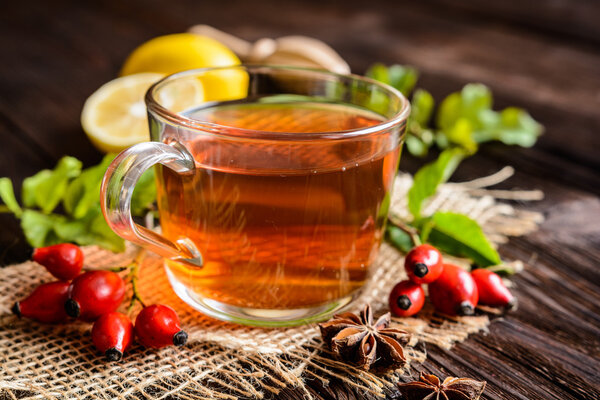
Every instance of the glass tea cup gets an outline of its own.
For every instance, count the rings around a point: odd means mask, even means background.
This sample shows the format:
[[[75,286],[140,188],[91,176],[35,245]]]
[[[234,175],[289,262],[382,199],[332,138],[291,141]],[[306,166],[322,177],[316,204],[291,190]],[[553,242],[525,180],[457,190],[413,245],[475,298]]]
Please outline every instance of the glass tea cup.
[[[164,257],[167,276],[176,294],[195,309],[218,319],[257,326],[290,326],[325,319],[351,302],[369,278],[382,238],[410,106],[405,97],[393,88],[370,79],[302,68],[265,66],[238,66],[232,67],[192,70],[168,76],[151,87],[145,96],[152,141],[135,145],[118,155],[107,171],[102,185],[101,200],[105,219],[117,234]],[[131,199],[135,185],[142,173],[151,167],[155,168],[161,234],[138,225],[131,218]]]

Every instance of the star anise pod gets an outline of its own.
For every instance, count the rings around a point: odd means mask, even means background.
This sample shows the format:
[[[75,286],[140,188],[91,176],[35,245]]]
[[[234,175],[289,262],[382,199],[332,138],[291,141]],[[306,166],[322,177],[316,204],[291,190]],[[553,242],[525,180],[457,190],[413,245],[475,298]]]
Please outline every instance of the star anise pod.
[[[421,374],[420,380],[407,383],[398,383],[399,389],[404,399],[409,400],[478,400],[483,392],[486,385],[485,381],[478,381],[467,378],[463,378],[447,377],[442,383],[436,375]]]
[[[380,371],[385,371],[398,368],[404,365],[406,361],[403,346],[408,343],[410,336],[408,332],[398,329],[388,327],[391,319],[389,312],[379,317],[374,324],[372,308],[368,305],[357,315],[349,312],[336,315],[329,321],[319,324],[323,340],[339,358],[366,370],[373,369]]]

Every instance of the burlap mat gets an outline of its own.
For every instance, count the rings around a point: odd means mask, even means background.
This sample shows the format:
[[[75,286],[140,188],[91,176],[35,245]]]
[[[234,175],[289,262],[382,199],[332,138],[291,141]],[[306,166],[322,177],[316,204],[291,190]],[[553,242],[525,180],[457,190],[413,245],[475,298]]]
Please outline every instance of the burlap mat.
[[[18,319],[10,313],[11,305],[28,294],[36,285],[53,279],[44,269],[30,261],[0,269],[0,398],[102,399],[151,398],[213,399],[262,398],[271,396],[288,386],[303,388],[308,399],[312,397],[303,384],[305,378],[322,380],[325,386],[333,376],[360,390],[380,396],[405,374],[409,372],[409,365],[403,370],[381,376],[358,370],[334,360],[322,344],[318,328],[314,325],[283,329],[264,329],[243,327],[214,320],[199,314],[177,298],[169,287],[160,259],[148,254],[140,271],[140,289],[147,303],[158,302],[171,305],[177,310],[190,339],[186,347],[147,350],[136,344],[120,363],[106,363],[92,346],[89,324],[75,322],[67,325],[45,325]],[[495,175],[467,183],[444,185],[424,209],[425,214],[439,209],[463,212],[477,220],[494,243],[503,243],[508,236],[525,234],[535,229],[542,218],[539,214],[516,209],[509,204],[496,202],[498,198],[532,200],[541,197],[541,192],[520,192],[488,191],[481,188],[499,182],[512,174],[512,169],[504,169]],[[415,334],[408,350],[409,362],[418,362],[426,359],[425,344],[429,342],[447,349],[454,343],[466,339],[469,334],[485,330],[490,321],[487,315],[449,319],[437,317],[427,305],[417,318],[394,319],[394,323]],[[378,315],[387,311],[388,292],[396,282],[405,278],[402,255],[389,245],[383,243],[373,278],[351,309],[355,311],[370,302]],[[93,247],[85,248],[87,268],[103,268],[128,264],[137,251],[132,245],[124,254],[115,254]],[[411,182],[410,175],[400,175],[397,179],[391,208],[397,215],[406,216],[405,197]]]

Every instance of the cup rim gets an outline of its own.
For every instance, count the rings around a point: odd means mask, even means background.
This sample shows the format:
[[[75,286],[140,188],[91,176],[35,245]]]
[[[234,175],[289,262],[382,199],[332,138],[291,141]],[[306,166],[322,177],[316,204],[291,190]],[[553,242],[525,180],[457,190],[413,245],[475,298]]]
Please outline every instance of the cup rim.
[[[401,92],[389,85],[370,78],[354,74],[341,74],[321,69],[291,66],[252,64],[240,64],[228,66],[203,68],[187,70],[165,76],[150,87],[145,94],[145,101],[148,111],[156,114],[171,123],[220,136],[248,139],[292,140],[341,139],[354,138],[388,130],[394,126],[399,125],[408,118],[411,108],[409,100]],[[400,99],[401,103],[399,111],[392,116],[377,124],[367,127],[354,129],[324,132],[286,132],[248,129],[202,121],[187,117],[170,110],[159,103],[154,96],[155,91],[170,81],[190,75],[194,75],[199,73],[238,68],[247,70],[256,69],[263,69],[313,72],[340,78],[357,80],[377,86]]]

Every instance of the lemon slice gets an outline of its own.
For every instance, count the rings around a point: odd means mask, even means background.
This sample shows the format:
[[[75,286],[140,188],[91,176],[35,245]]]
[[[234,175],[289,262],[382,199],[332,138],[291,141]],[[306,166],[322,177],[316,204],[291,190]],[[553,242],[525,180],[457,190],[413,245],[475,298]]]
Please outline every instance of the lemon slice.
[[[198,79],[181,78],[181,79],[171,81],[155,92],[155,97],[159,104],[170,111],[175,113],[179,113],[197,106],[205,100],[205,93],[203,87],[202,81]]]
[[[150,140],[144,96],[149,87],[165,75],[157,73],[140,73],[119,78],[111,81],[102,86],[87,99],[82,110],[81,121],[83,129],[93,144],[100,150],[104,152],[119,152],[134,144]],[[174,112],[182,111],[190,106],[198,104],[204,100],[202,85],[199,81],[192,82],[188,81],[167,86],[169,90],[162,90],[159,94],[159,103]]]

